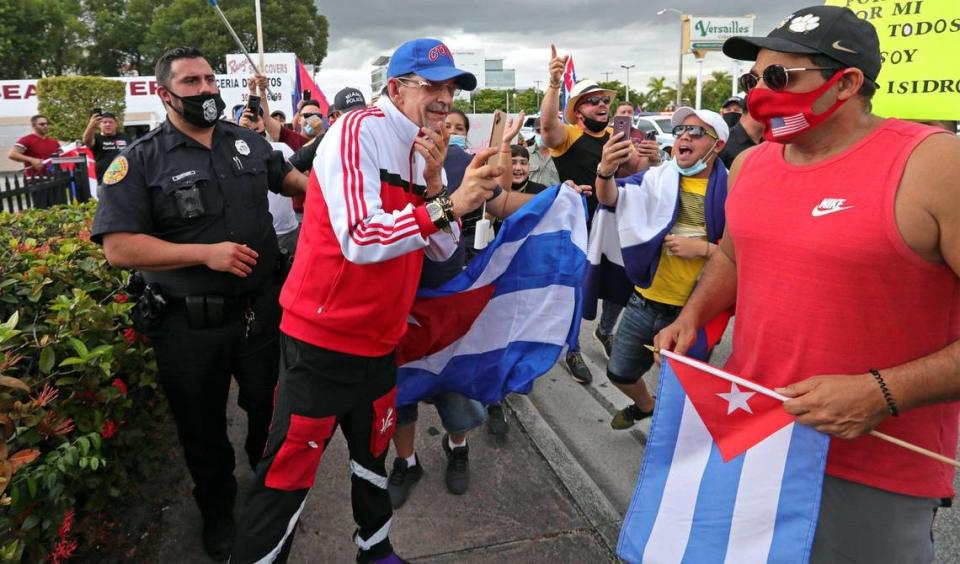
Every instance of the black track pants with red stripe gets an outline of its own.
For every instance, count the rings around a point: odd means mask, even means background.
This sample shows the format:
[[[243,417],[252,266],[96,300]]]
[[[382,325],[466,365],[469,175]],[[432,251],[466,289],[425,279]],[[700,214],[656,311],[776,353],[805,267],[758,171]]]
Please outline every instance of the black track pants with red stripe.
[[[393,551],[388,536],[392,512],[388,493],[385,460],[390,440],[396,427],[396,367],[394,354],[378,357],[360,357],[322,349],[283,334],[281,345],[281,366],[273,419],[264,455],[257,469],[256,482],[242,511],[231,563],[285,561],[308,492],[314,481],[323,453],[338,425],[343,429],[350,453],[352,507],[357,529],[354,534],[355,543],[371,558],[386,557]]]

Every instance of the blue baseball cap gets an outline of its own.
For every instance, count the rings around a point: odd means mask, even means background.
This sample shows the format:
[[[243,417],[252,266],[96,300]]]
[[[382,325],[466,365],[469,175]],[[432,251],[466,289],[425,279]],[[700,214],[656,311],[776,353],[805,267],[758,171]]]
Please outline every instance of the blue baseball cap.
[[[457,84],[461,89],[471,91],[477,87],[477,79],[473,74],[455,67],[452,53],[444,43],[437,39],[421,38],[406,42],[396,49],[391,58],[387,71],[387,78],[397,77],[412,73],[432,81],[457,80]]]

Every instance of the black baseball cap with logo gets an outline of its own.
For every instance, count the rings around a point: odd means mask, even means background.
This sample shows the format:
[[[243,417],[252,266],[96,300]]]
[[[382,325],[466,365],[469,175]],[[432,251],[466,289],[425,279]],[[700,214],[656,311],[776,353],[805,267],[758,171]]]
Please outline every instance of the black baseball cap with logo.
[[[349,87],[341,89],[335,96],[332,111],[346,112],[355,109],[366,107],[366,102],[362,93],[354,88]]]
[[[881,68],[879,40],[875,27],[870,23],[857,17],[851,9],[833,6],[814,6],[798,10],[781,21],[779,25],[765,37],[732,37],[726,40],[723,46],[723,53],[729,57],[741,60],[756,60],[759,50],[763,48],[779,52],[810,55],[819,54],[824,55],[847,66],[860,69],[866,77],[875,82]]]

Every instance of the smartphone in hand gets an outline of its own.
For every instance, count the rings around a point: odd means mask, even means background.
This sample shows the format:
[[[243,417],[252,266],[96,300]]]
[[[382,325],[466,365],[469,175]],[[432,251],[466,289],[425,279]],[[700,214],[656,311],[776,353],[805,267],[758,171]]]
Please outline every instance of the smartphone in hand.
[[[255,120],[257,119],[259,113],[261,100],[260,96],[250,95],[248,100],[247,107],[253,115]]]
[[[98,108],[93,108],[91,115],[95,115],[98,116],[102,115],[102,108],[96,107]]]
[[[626,140],[630,138],[630,133],[632,126],[632,118],[629,116],[614,116],[613,129],[613,133],[624,133],[620,141]]]
[[[499,148],[502,142],[502,140],[506,123],[506,114],[500,110],[496,110],[493,115],[493,121],[489,143],[489,147],[494,148]],[[493,165],[495,166],[500,164],[500,155],[499,152],[487,160],[487,164]]]

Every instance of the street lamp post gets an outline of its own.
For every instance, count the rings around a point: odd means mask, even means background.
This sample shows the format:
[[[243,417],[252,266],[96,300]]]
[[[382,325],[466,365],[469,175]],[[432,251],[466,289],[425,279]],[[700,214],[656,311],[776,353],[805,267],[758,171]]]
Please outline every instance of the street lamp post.
[[[637,65],[619,65],[626,70],[626,84],[625,101],[629,102],[630,80],[630,74],[629,76],[630,69],[635,67]]]
[[[539,108],[540,107],[539,92],[539,86],[541,82],[541,80],[535,80],[536,90],[535,88],[536,103],[536,107]]]
[[[681,30],[680,38],[678,72],[677,91],[677,97],[676,104],[677,108],[681,107],[681,97],[683,74],[683,20],[684,14],[679,10],[672,8],[665,8],[657,12],[658,17],[668,12],[672,12],[678,14],[680,17]]]

